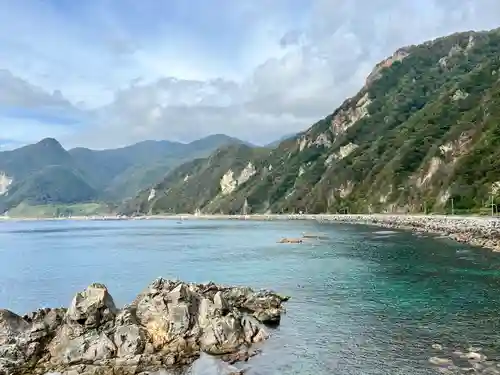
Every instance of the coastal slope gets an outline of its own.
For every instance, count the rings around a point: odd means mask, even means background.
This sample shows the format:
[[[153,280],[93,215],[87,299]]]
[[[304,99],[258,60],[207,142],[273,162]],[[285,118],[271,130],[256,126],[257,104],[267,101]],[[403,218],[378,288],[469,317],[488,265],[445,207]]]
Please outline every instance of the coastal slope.
[[[195,212],[212,213],[288,213],[301,211],[311,213],[344,212],[370,213],[375,212],[478,212],[496,207],[500,184],[500,34],[499,29],[485,32],[463,32],[412,46],[402,47],[391,56],[377,64],[358,93],[344,102],[332,113],[303,132],[285,140],[276,147],[248,162],[255,168],[244,183],[234,183],[237,160],[225,160],[223,165],[211,164],[212,156],[193,165],[185,164],[167,175],[163,182],[143,192],[121,210],[125,213]],[[196,173],[199,169],[220,171],[209,175]],[[182,189],[183,184],[198,185],[196,190]],[[163,199],[148,199],[152,190]],[[207,192],[201,200],[197,196],[200,189]],[[232,187],[229,192],[225,187],[229,180]],[[215,190],[208,187],[219,186]]]

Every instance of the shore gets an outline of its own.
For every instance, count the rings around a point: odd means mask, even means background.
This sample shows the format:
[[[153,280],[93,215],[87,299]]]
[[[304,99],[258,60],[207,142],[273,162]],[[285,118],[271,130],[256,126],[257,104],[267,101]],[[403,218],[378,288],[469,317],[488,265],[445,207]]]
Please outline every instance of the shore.
[[[442,236],[452,239],[458,242],[480,247],[496,251],[500,251],[500,218],[492,217],[470,216],[422,215],[375,215],[328,215],[318,218],[319,221],[330,222],[341,222],[351,224],[375,225],[383,228],[408,230],[417,233],[424,233]]]
[[[418,233],[424,233],[447,237],[455,241],[496,251],[500,251],[500,217],[444,215],[399,215],[377,214],[355,215],[316,214],[312,215],[211,215],[194,217],[194,215],[176,215],[175,218],[179,220],[192,218],[213,219],[262,220],[314,220],[325,223],[332,222],[351,224],[371,225],[385,228],[406,230]]]
[[[116,216],[104,216],[57,218],[17,218],[1,217],[5,220],[27,221],[32,220],[90,220],[94,221],[135,220],[175,220],[179,221],[188,220],[254,220],[261,221],[292,220],[314,220],[325,223],[332,222],[351,224],[373,225],[385,228],[409,230],[413,232],[433,234],[448,237],[458,242],[489,249],[500,252],[500,217],[444,215],[405,215],[397,214],[393,215],[387,214],[356,215],[322,214],[264,214],[242,215],[207,215],[177,214],[175,215],[159,215],[134,217]]]

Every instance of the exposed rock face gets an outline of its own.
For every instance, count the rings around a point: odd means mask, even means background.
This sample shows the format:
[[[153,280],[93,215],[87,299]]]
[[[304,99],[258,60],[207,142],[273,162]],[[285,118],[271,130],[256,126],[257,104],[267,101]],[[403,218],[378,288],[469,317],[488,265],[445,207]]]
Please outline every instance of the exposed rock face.
[[[3,195],[5,195],[8,191],[9,188],[13,181],[13,179],[7,175],[5,173],[0,171],[0,196]]]
[[[351,153],[358,148],[358,145],[351,143],[347,144],[347,145],[340,147],[339,151],[335,154],[334,155],[335,159],[340,160],[346,157]]]
[[[398,50],[390,57],[384,60],[378,64],[376,66],[367,78],[366,81],[366,85],[370,84],[381,77],[381,73],[382,69],[391,67],[393,63],[397,61],[401,61],[406,58],[409,54],[409,47],[405,47]]]
[[[234,173],[231,169],[226,172],[222,177],[220,182],[221,192],[224,196],[233,192],[241,185],[247,182],[250,178],[254,176],[257,172],[253,164],[250,161],[245,168],[241,171],[240,175],[236,178]]]
[[[148,197],[148,202],[149,202],[155,198],[156,196],[156,190],[153,188],[152,188]]]
[[[254,176],[257,172],[254,165],[253,165],[250,161],[245,168],[242,171],[237,181],[238,185],[241,185],[248,181],[250,178]]]
[[[221,192],[224,196],[231,193],[236,190],[237,186],[237,181],[234,177],[234,173],[232,170],[228,170],[222,177],[220,182]]]
[[[68,309],[46,309],[21,317],[7,310],[0,310],[0,375],[57,373],[64,374],[118,374],[122,375],[137,374],[146,371],[163,371],[192,363],[202,352],[215,355],[238,354],[239,357],[249,359],[248,350],[252,344],[269,338],[264,324],[278,324],[283,310],[282,303],[287,299],[268,291],[256,292],[248,288],[219,286],[215,284],[189,284],[179,281],[157,279],[142,292],[131,305],[118,310],[105,285],[93,284],[84,291],[76,295]]]
[[[333,134],[337,137],[345,132],[353,125],[358,121],[363,118],[369,115],[368,106],[372,103],[367,92],[353,105],[355,106],[340,110],[334,117],[331,122],[331,130]]]

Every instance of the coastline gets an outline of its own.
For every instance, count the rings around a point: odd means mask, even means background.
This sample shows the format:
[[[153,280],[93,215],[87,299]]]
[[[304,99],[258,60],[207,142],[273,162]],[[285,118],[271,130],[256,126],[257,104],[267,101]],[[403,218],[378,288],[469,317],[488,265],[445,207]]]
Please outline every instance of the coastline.
[[[500,217],[442,215],[371,214],[277,214],[227,215],[215,215],[173,214],[171,215],[154,215],[133,217],[117,216],[100,216],[84,217],[78,216],[67,218],[20,218],[0,217],[0,221],[58,221],[65,220],[88,221],[151,220],[251,220],[264,221],[287,220],[313,220],[323,223],[335,222],[339,223],[369,225],[386,228],[406,230],[418,233],[424,233],[444,236],[459,242],[500,252]]]

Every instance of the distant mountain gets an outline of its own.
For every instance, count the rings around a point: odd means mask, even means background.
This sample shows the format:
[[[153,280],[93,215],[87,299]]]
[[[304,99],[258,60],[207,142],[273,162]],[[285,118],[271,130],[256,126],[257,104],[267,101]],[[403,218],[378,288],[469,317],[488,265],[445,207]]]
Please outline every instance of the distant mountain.
[[[23,202],[35,205],[53,203],[72,203],[89,201],[97,197],[97,191],[86,182],[84,177],[78,169],[71,156],[55,139],[47,138],[35,144],[10,151],[0,152],[0,213]]]
[[[52,138],[46,138],[37,143],[9,151],[0,152],[0,171],[4,172],[5,174],[15,176],[19,179],[25,178],[31,174],[38,171],[47,166],[56,165],[72,166],[73,161],[71,156],[61,145],[58,141]]]
[[[228,153],[219,159],[219,151],[207,159],[183,165],[169,174],[162,184],[140,194],[134,201],[133,211],[137,213],[188,212],[199,210],[206,213],[259,212],[306,212],[313,213],[336,212],[442,212],[479,212],[500,206],[500,29],[490,31],[457,33],[421,44],[401,48],[375,66],[358,93],[341,104],[335,111],[292,138],[282,141],[265,155]],[[250,166],[251,173],[241,173],[244,165]]]
[[[102,196],[109,200],[120,200],[133,196],[142,189],[158,182],[173,168],[183,163],[193,159],[207,156],[221,146],[233,144],[245,144],[241,140],[220,134],[213,135],[188,143],[165,141],[145,141],[122,148],[98,151],[80,148],[69,150],[80,169],[85,174],[92,185],[102,192]]]
[[[285,135],[270,143],[265,145],[264,147],[269,148],[273,148],[278,147],[281,142],[282,144],[282,142],[296,137],[297,133],[291,133],[286,135]]]
[[[72,204],[82,202],[90,202],[98,198],[98,194],[96,190],[92,188],[76,170],[59,165],[52,165],[43,168],[18,183],[14,183],[4,197],[4,208],[8,209],[23,203],[31,205],[58,204]]]
[[[66,151],[57,140],[48,137],[37,143],[9,151],[0,152],[0,213],[22,203],[31,205],[52,204],[67,204],[97,201],[118,202],[125,198],[133,196],[139,191],[160,181],[172,168],[195,158],[205,157],[221,146],[233,144],[244,144],[240,140],[223,135],[213,135],[187,144],[167,141],[146,141],[122,148],[96,151],[84,148],[77,148]]]

